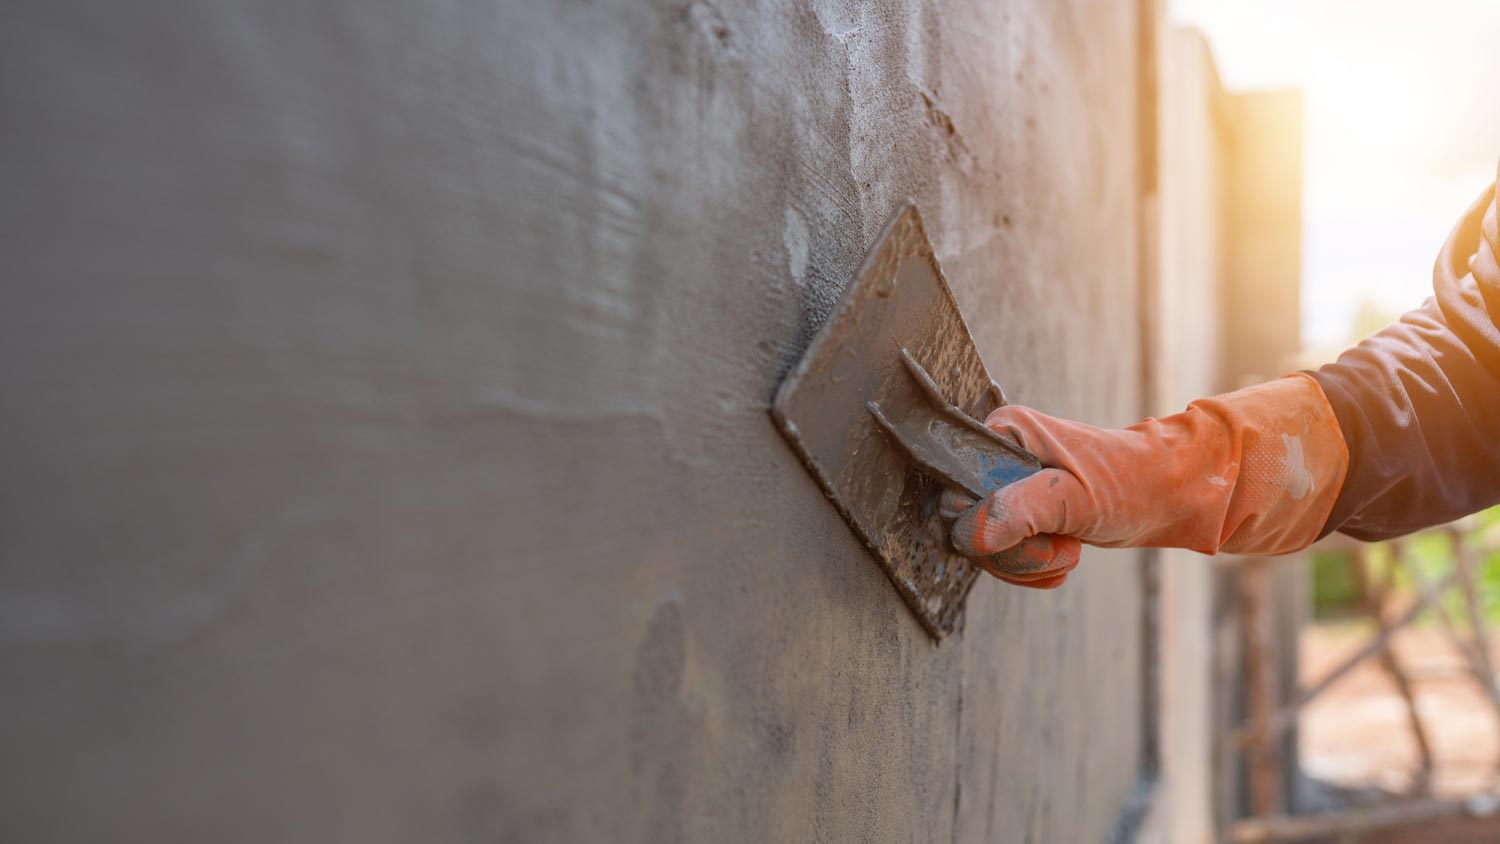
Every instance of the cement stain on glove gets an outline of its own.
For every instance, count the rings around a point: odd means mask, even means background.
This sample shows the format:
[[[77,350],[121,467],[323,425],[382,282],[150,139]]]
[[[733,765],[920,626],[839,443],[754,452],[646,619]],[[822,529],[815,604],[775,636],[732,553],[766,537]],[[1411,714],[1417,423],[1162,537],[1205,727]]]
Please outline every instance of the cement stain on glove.
[[[1006,582],[1041,588],[1056,588],[1079,563],[1080,542],[1105,547],[1180,547],[1211,554],[1216,552],[1278,554],[1299,550],[1315,541],[1339,493],[1349,456],[1334,414],[1316,381],[1302,373],[1191,404],[1184,412],[1160,419],[1149,419],[1123,430],[1109,430],[1055,418],[1015,405],[999,408],[985,421],[988,427],[1036,455],[1047,469],[996,491],[980,503],[951,492],[943,499],[944,514],[953,518],[952,541],[958,551]],[[1003,564],[991,556],[1032,537],[1046,538],[1020,561]]]

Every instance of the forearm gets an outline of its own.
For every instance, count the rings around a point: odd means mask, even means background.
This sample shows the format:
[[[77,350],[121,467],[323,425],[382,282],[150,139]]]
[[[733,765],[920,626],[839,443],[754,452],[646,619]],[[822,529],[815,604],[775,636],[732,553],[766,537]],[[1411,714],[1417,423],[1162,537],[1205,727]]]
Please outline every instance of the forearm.
[[[1045,469],[991,493],[983,502],[947,501],[942,512],[954,519],[951,535],[955,548],[997,576],[1022,585],[1048,588],[1060,585],[1079,560],[1079,545],[1183,547],[1206,552],[1273,554],[1293,552],[1333,529],[1370,539],[1398,535],[1455,518],[1500,501],[1500,242],[1492,188],[1471,208],[1444,246],[1435,268],[1434,299],[1316,373],[1286,378],[1192,403],[1184,412],[1113,431],[1052,417],[1031,408],[1006,406],[989,414],[988,428],[1037,456]],[[1051,537],[1050,552],[1022,558],[995,556],[1032,537]]]

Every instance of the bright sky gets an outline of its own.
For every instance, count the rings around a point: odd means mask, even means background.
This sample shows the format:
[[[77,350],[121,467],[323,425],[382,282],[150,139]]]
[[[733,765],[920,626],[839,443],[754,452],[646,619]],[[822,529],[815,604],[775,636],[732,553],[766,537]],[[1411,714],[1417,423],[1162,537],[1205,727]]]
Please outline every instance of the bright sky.
[[[1174,18],[1203,30],[1211,42],[1223,83],[1233,90],[1294,86],[1304,90],[1305,121],[1304,172],[1303,342],[1312,347],[1347,343],[1354,316],[1363,300],[1392,316],[1419,305],[1431,292],[1431,269],[1436,253],[1463,210],[1495,176],[1500,154],[1500,0],[1257,0],[1169,0]]]

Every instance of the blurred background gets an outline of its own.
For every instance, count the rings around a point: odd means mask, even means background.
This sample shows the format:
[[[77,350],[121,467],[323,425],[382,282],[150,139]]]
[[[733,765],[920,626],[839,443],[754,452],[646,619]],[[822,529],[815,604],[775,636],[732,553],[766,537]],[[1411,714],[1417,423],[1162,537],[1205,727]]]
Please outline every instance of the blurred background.
[[[1500,111],[1492,89],[1500,74],[1500,4],[1486,0],[1436,0],[1418,3],[1395,0],[1266,1],[1172,0],[1171,13],[1180,23],[1202,30],[1211,45],[1220,78],[1228,89],[1297,88],[1304,96],[1302,341],[1310,354],[1327,358],[1430,296],[1430,270],[1438,249],[1463,210],[1494,180],[1500,148]]]
[[[1431,265],[1450,228],[1476,195],[1494,181],[1500,148],[1500,114],[1493,88],[1500,75],[1500,4],[1483,0],[1268,2],[1173,1],[1170,12],[1180,24],[1201,30],[1210,45],[1221,81],[1230,90],[1298,88],[1303,96],[1301,365],[1317,366],[1419,304],[1431,293]],[[1492,510],[1450,528],[1366,548],[1334,539],[1313,550],[1308,570],[1314,621],[1301,632],[1300,679],[1304,691],[1347,669],[1303,707],[1297,731],[1305,804],[1317,805],[1330,785],[1369,797],[1395,793],[1457,797],[1495,789],[1500,717],[1493,693],[1493,637],[1500,615],[1500,512]],[[1349,664],[1385,628],[1391,648]],[[1423,592],[1451,579],[1452,586],[1419,607]],[[1390,621],[1414,610],[1411,623],[1391,631]],[[1470,570],[1456,571],[1461,557]]]

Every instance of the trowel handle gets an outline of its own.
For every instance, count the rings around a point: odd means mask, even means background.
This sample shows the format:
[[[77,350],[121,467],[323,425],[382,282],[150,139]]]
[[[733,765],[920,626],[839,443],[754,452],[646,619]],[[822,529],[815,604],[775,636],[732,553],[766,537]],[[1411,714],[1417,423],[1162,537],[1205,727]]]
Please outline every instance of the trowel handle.
[[[931,377],[906,349],[902,349],[902,360],[915,385],[917,398],[901,408],[884,408],[872,401],[866,406],[895,447],[921,470],[950,488],[963,491],[980,500],[995,490],[1035,473],[1044,467],[1035,456],[1003,438],[946,400]]]

